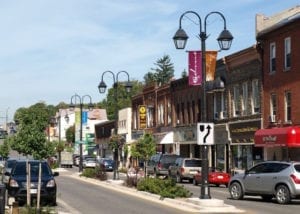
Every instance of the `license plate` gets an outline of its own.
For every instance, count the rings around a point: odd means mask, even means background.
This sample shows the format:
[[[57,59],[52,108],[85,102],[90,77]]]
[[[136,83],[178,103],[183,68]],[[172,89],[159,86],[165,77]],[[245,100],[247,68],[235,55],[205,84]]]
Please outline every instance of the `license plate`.
[[[37,194],[37,189],[30,189],[30,193],[33,194]]]
[[[218,179],[223,179],[223,176],[217,176]]]

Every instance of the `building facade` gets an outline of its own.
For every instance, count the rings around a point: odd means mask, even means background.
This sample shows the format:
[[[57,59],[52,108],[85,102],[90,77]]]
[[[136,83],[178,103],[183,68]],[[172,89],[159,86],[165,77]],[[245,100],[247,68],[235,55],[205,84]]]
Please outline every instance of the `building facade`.
[[[269,17],[262,15],[256,15],[256,36],[257,42],[260,46],[263,63],[263,86],[262,109],[262,117],[263,125],[262,129],[257,132],[255,138],[255,146],[264,148],[264,158],[267,160],[300,160],[300,137],[299,133],[300,117],[300,61],[299,62],[300,54],[300,6],[296,6]]]

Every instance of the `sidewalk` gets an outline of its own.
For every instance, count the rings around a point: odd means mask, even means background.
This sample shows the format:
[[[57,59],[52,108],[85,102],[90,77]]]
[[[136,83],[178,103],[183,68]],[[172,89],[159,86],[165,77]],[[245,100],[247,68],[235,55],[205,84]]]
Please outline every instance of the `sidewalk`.
[[[95,180],[97,179],[87,178],[79,175],[79,173],[75,173],[69,176],[73,178],[79,179],[86,182],[101,186],[105,188],[124,193],[132,196],[141,198],[160,204],[178,209],[186,212],[193,213],[245,213],[245,211],[238,209],[233,206],[225,204],[223,200],[215,199],[200,199],[195,197],[193,198],[182,198],[178,199],[162,198],[160,196],[146,192],[139,191],[134,188],[124,186],[124,178],[126,178],[126,174],[120,174],[120,179],[118,180],[109,179],[105,181]]]

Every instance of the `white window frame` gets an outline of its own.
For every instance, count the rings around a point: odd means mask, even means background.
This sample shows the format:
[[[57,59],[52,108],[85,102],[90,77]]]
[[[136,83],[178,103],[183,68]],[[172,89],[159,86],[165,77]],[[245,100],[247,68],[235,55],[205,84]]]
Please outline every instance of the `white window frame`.
[[[291,39],[292,38],[288,37],[286,39],[285,37],[284,44],[284,66],[285,70],[289,70],[291,66]]]
[[[252,79],[252,95],[251,99],[252,113],[255,114],[259,113],[260,111],[260,99],[259,88],[259,84],[258,79],[254,79],[253,81]]]
[[[276,117],[278,109],[277,104],[277,95],[275,93],[271,93],[270,98],[270,122],[276,122]]]
[[[286,91],[285,94],[285,100],[284,98],[285,106],[285,122],[291,122],[292,113],[291,110],[291,96],[292,96],[290,91]],[[290,112],[290,115],[288,115],[288,112]]]
[[[246,82],[245,81],[242,85],[242,100],[241,105],[242,103],[241,109],[242,107],[242,115],[247,115],[248,107],[248,100],[249,96],[248,89],[248,83]]]
[[[275,42],[274,42],[270,44],[270,74],[275,73],[276,69],[276,46]]]
[[[239,108],[240,95],[239,90],[239,86],[237,85],[236,84],[233,88],[233,117],[236,117],[240,115]]]

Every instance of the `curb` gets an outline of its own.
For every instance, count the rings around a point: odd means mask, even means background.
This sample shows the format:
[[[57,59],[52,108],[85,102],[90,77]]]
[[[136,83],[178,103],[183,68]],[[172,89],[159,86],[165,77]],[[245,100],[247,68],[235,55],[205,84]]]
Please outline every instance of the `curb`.
[[[187,198],[179,199],[161,198],[160,196],[147,192],[139,191],[135,189],[129,187],[123,186],[124,182],[123,180],[112,180],[110,179],[106,181],[102,181],[84,177],[79,176],[79,172],[71,175],[65,175],[79,180],[101,186],[105,188],[124,193],[132,196],[137,197],[174,208],[187,212],[194,213],[245,213],[245,211],[237,208],[231,205],[224,204],[224,200],[215,199],[211,199]]]

